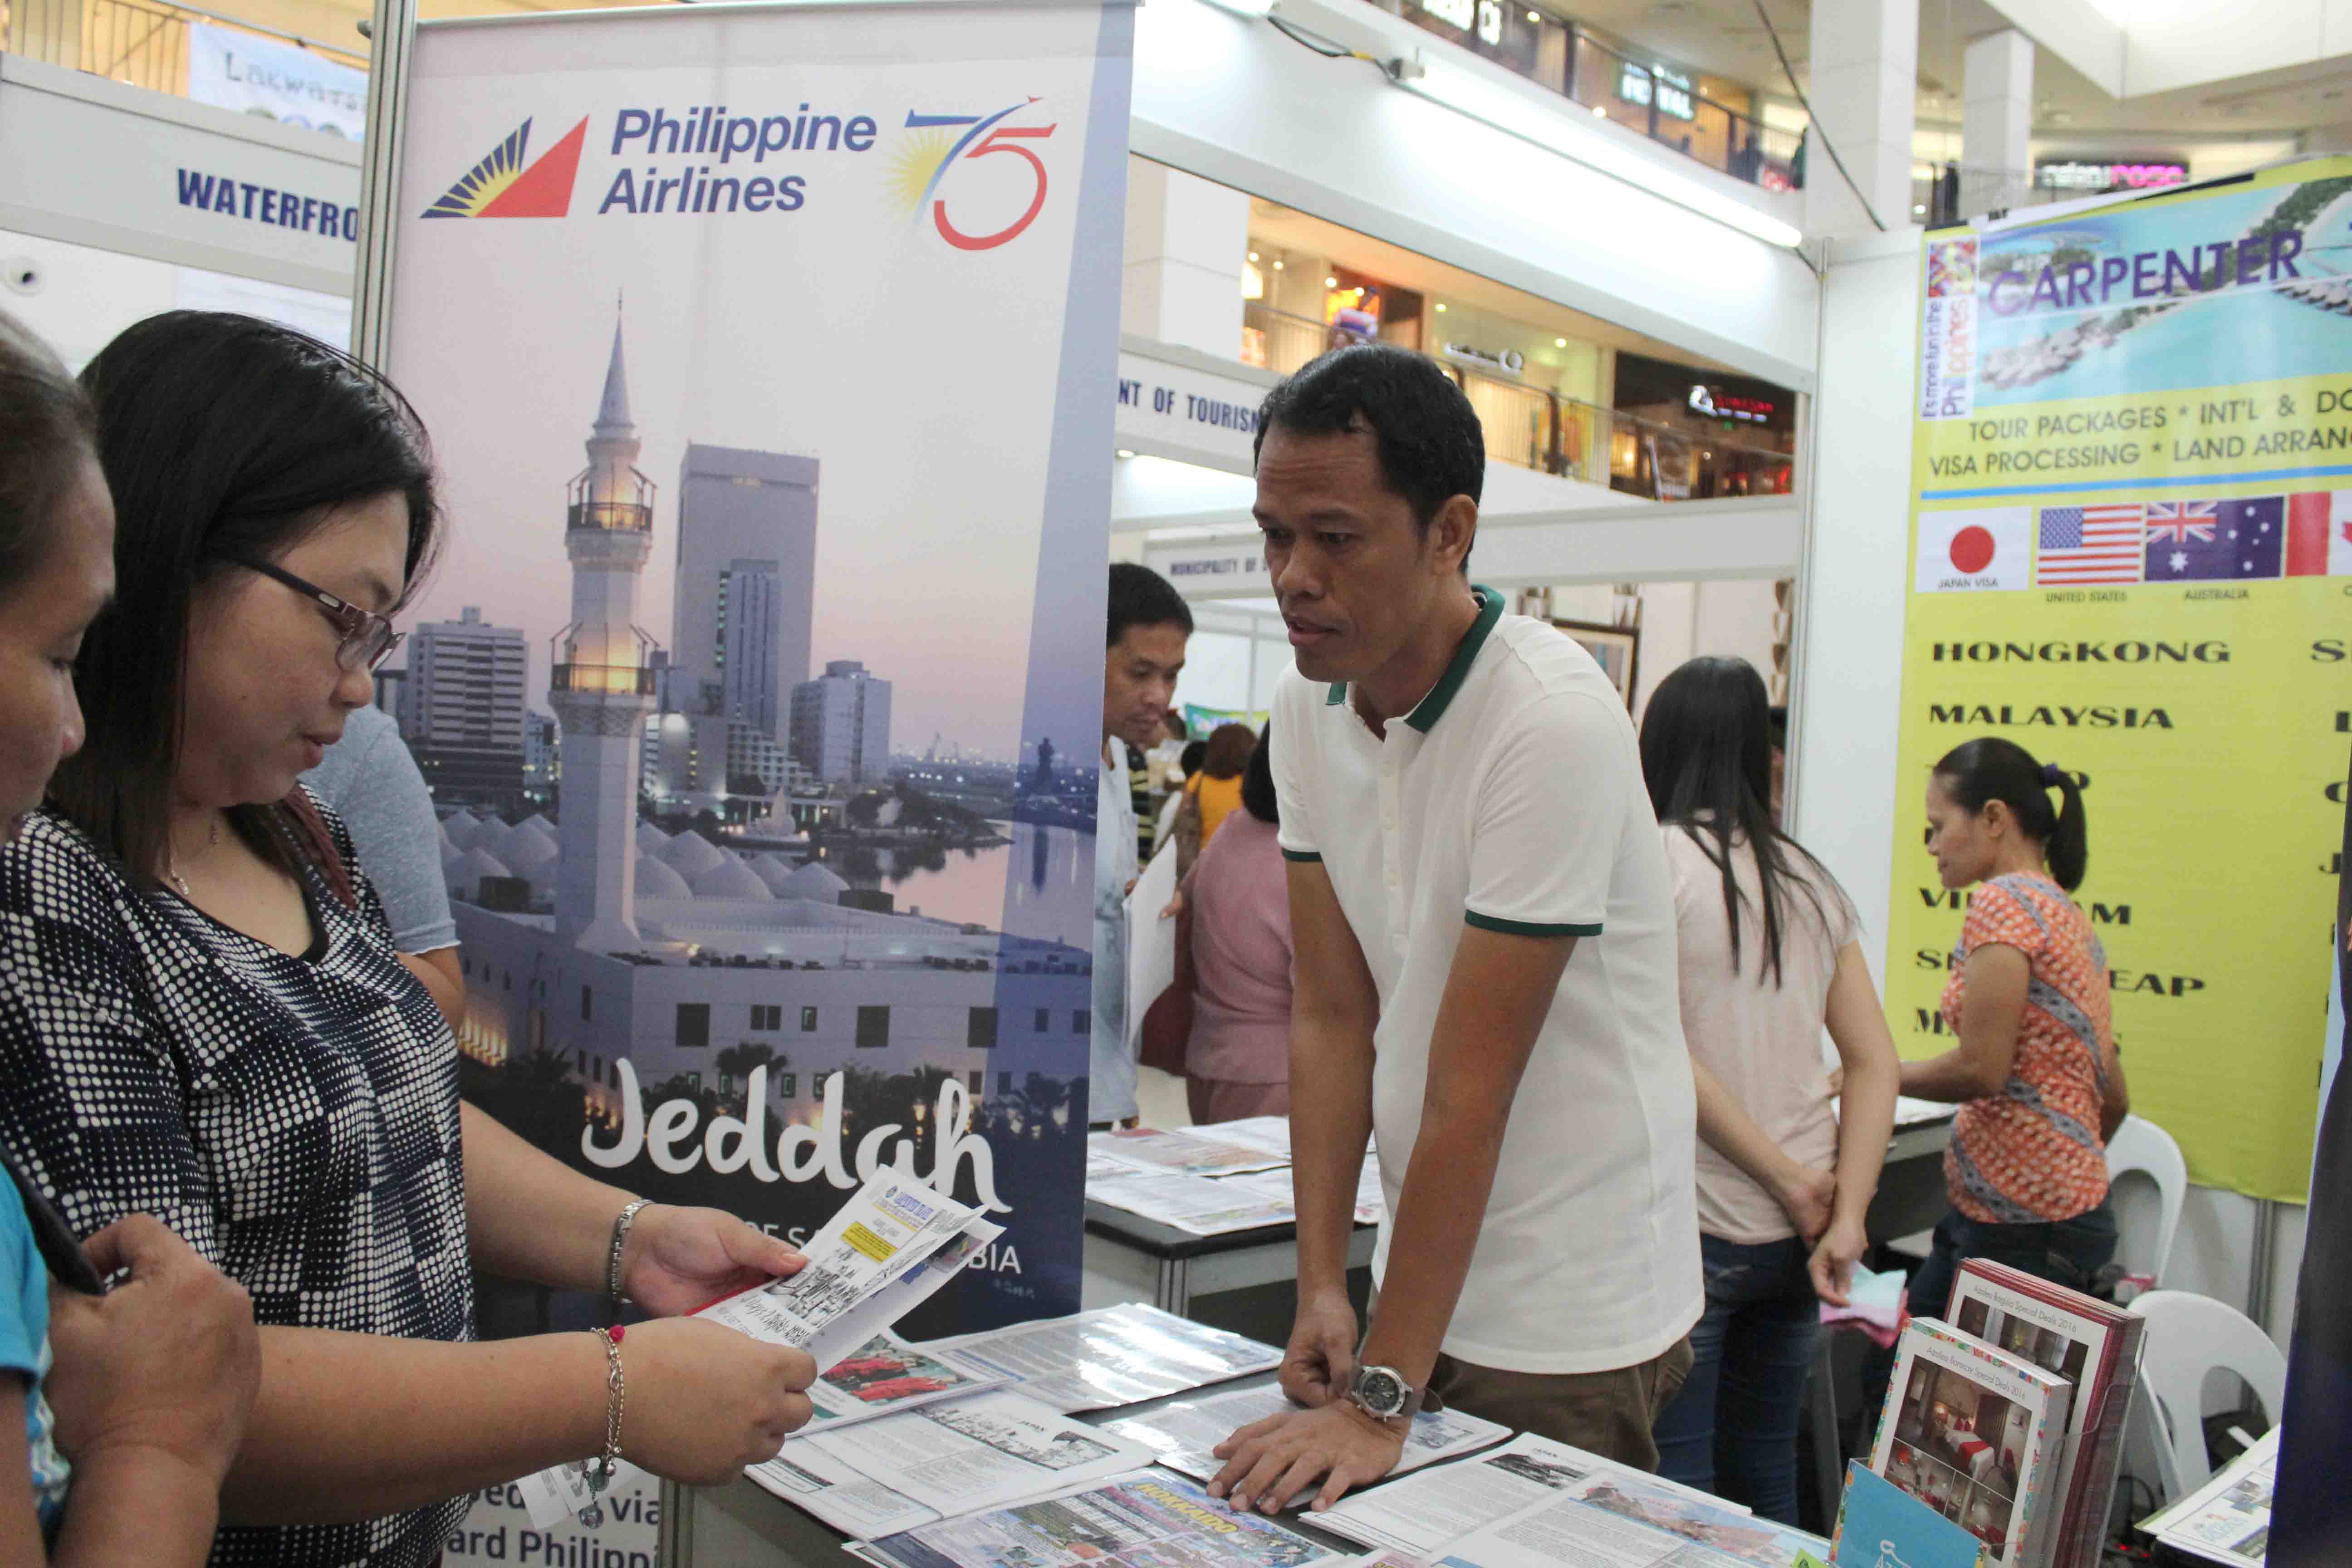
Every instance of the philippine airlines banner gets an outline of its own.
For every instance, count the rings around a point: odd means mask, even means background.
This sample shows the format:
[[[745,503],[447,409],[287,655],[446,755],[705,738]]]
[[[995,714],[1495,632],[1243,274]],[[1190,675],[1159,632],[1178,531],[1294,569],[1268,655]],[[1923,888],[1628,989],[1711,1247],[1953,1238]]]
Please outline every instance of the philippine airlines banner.
[[[2352,159],[2300,163],[2214,187],[1927,237],[1888,1003],[1897,1036],[1916,1055],[1949,1047],[1937,1008],[1962,913],[1922,850],[1923,795],[1932,763],[1965,739],[1997,734],[2089,779],[2090,876],[2078,897],[2107,949],[2117,1038],[2128,1064],[2134,1108],[2179,1139],[2195,1181],[2271,1199],[2301,1200],[2311,1166],[2317,1035],[2330,981],[2320,938],[2334,916],[2352,666]]]
[[[1132,10],[1117,4],[667,8],[421,26],[405,109],[387,365],[432,431],[452,527],[391,700],[437,798],[469,987],[462,1044],[467,1096],[580,1169],[662,1200],[719,1205],[794,1239],[814,1231],[866,1173],[895,1166],[985,1205],[1006,1237],[909,1330],[920,1337],[1076,1310],[1080,1264],[1092,906],[1092,831]]]

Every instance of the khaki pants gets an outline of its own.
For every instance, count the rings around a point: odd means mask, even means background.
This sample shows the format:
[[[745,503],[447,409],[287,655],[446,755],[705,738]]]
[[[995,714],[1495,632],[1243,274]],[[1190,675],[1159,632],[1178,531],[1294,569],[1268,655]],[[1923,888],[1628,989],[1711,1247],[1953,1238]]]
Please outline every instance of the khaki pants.
[[[1435,1364],[1431,1385],[1445,1405],[1505,1426],[1516,1432],[1531,1432],[1647,1471],[1655,1471],[1659,1454],[1653,1436],[1653,1426],[1682,1385],[1693,1365],[1693,1352],[1686,1336],[1659,1357],[1632,1367],[1585,1373],[1541,1374],[1479,1367],[1441,1353]]]

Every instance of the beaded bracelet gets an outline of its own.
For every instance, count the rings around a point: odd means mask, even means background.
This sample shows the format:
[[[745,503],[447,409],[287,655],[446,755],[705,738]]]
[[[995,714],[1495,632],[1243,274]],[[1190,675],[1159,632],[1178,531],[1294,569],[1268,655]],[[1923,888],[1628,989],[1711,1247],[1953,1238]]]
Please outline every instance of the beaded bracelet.
[[[619,1349],[626,1330],[617,1324],[609,1330],[601,1328],[591,1330],[603,1342],[608,1364],[607,1378],[608,1398],[605,1442],[601,1458],[588,1460],[583,1469],[592,1499],[579,1516],[581,1523],[593,1531],[604,1522],[600,1496],[614,1480],[621,1454],[621,1434],[625,1404],[625,1383]]]

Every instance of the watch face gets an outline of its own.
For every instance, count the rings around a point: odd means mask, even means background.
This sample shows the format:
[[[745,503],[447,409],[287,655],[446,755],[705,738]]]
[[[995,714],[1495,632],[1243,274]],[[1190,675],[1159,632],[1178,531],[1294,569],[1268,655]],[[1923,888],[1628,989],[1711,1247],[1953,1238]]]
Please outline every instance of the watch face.
[[[1358,1384],[1358,1398],[1373,1414],[1387,1415],[1402,1410],[1405,1402],[1406,1390],[1402,1379],[1385,1369],[1366,1369]]]

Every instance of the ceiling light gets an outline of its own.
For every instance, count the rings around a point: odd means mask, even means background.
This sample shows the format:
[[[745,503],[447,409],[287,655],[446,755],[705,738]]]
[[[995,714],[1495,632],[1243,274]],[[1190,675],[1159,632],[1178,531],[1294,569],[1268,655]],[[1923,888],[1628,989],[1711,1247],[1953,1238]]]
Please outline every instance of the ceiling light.
[[[1336,277],[1327,276],[1325,282],[1325,288],[1336,289],[1338,286]]]
[[[1277,259],[1272,264],[1275,270],[1284,270],[1285,263],[1281,260]]]
[[[1442,302],[1438,302],[1435,307],[1436,311],[1443,313],[1447,310],[1447,306]]]
[[[1927,206],[1923,204],[1915,204],[1913,210],[1914,216],[1924,216],[1927,210]]]
[[[1396,85],[1497,129],[1771,244],[1792,248],[1802,242],[1801,231],[1731,196],[1662,167],[1601,135],[1579,131],[1552,110],[1501,85],[1443,61],[1426,61],[1421,76],[1394,79]]]
[[[1597,117],[1606,118],[1606,110],[1605,106],[1597,104],[1592,107],[1592,113]]]
[[[1260,254],[1254,250],[1247,253],[1247,258],[1250,262],[1255,263],[1260,261]]]
[[[1527,12],[1527,19],[1531,23],[1539,23],[1541,18],[1538,13],[1531,9]]]
[[[1118,458],[1125,459],[1133,458],[1137,454],[1132,449],[1117,449],[1116,455]]]
[[[1564,337],[1555,338],[1555,347],[1563,349],[1568,346],[1567,341]]]

